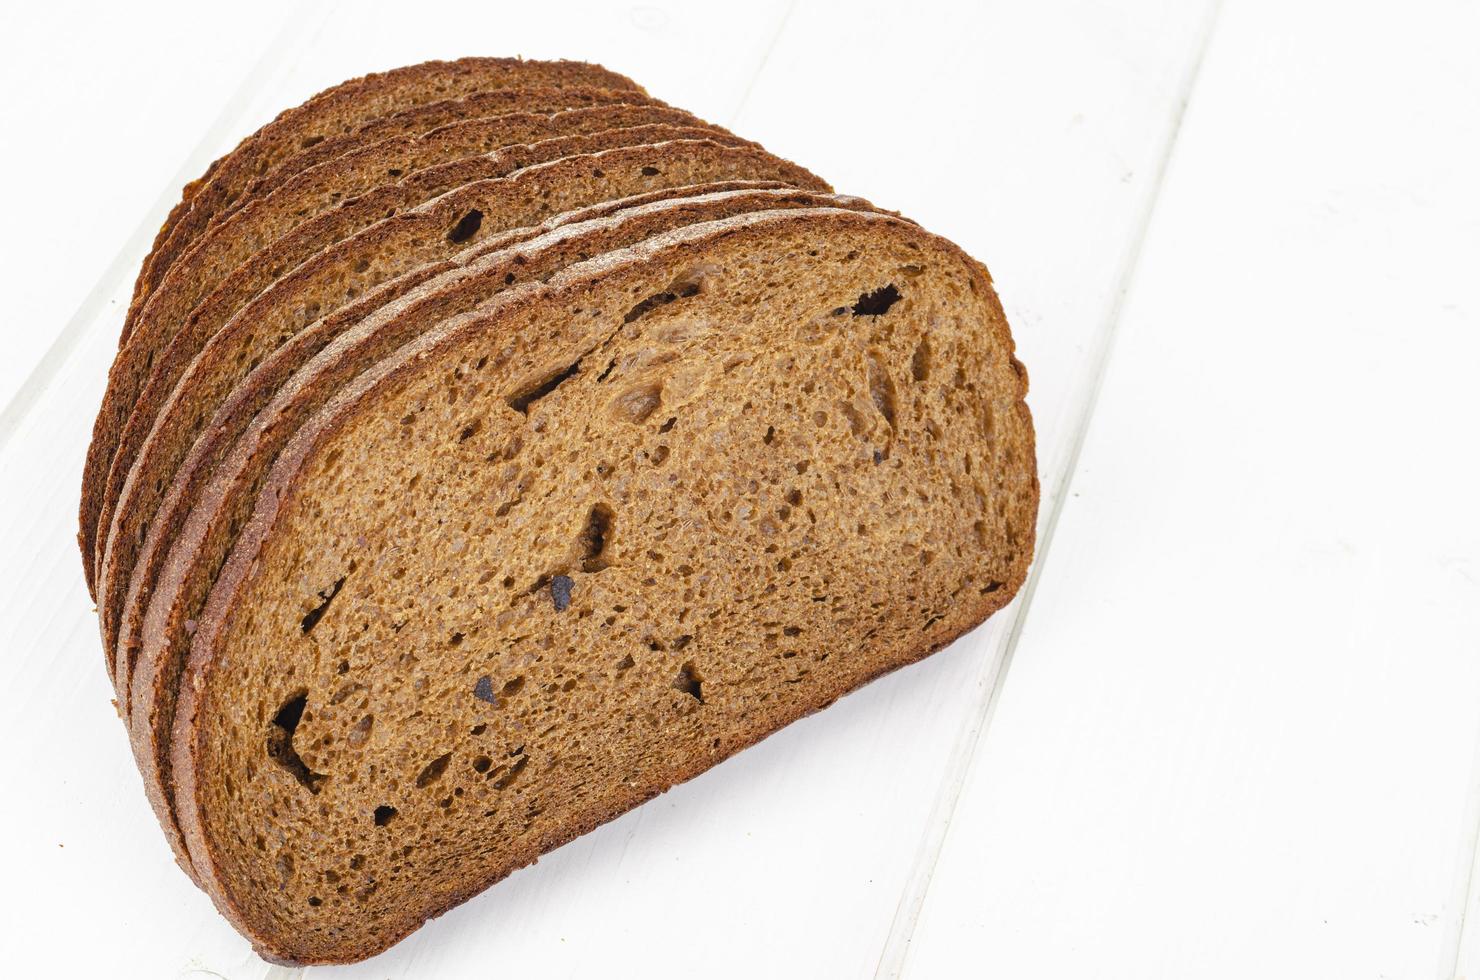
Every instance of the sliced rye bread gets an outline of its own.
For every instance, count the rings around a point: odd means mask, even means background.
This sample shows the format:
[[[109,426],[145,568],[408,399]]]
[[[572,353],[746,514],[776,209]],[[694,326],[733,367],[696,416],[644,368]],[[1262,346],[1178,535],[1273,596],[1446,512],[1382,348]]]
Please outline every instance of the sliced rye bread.
[[[256,197],[263,197],[302,172],[370,144],[389,138],[420,135],[457,122],[520,112],[549,112],[619,103],[664,106],[662,102],[633,89],[540,87],[536,88],[508,88],[474,93],[464,98],[446,99],[405,109],[367,121],[350,133],[322,139],[288,157],[255,180],[236,200],[207,223],[207,229]],[[158,240],[135,287],[135,300],[141,302],[160,283],[179,254],[175,249],[168,260],[159,255],[165,244]],[[125,344],[133,331],[134,317],[129,316],[120,334],[119,347]],[[204,183],[213,174],[212,169],[197,183]]]
[[[110,575],[127,576],[127,591],[119,615],[118,652],[133,664],[140,655],[140,630],[161,566],[192,506],[196,504],[236,440],[290,375],[347,328],[428,281],[489,254],[575,221],[587,221],[653,202],[730,191],[795,190],[781,181],[735,180],[660,189],[563,212],[541,224],[497,234],[445,260],[427,263],[369,290],[358,299],[307,326],[261,361],[224,399],[177,466],[172,479],[148,522],[139,526],[148,529],[131,565],[126,556],[110,555],[104,567],[105,583]],[[135,467],[121,500],[122,513],[150,514],[151,481],[144,480],[142,467]],[[195,385],[182,383],[172,394],[154,438],[175,439],[175,426],[190,413],[183,407]],[[213,377],[221,367],[216,356],[217,337],[190,368]],[[125,725],[130,725],[131,693],[117,700]],[[127,536],[109,537],[109,548],[129,546]],[[130,687],[143,683],[133,676]],[[203,377],[199,384],[215,384]]]
[[[141,463],[132,469],[115,513],[154,516],[129,527],[136,535],[109,534],[100,581],[100,614],[117,619],[117,657],[127,657],[123,677],[128,677],[140,651],[140,628],[160,567],[179,527],[234,441],[270,397],[267,376],[275,387],[338,333],[375,310],[437,276],[497,250],[576,220],[587,220],[651,202],[706,193],[790,188],[777,181],[737,180],[659,189],[561,213],[540,225],[497,234],[443,261],[431,262],[392,279],[301,330],[251,370],[252,384],[237,384],[204,426],[191,413],[199,400],[193,393],[198,382],[219,393],[218,372],[234,368],[220,363],[223,330],[202,351],[169,400],[147,443],[186,441],[179,426],[201,429],[190,448],[173,469],[174,475],[161,496],[157,482],[146,475],[157,471]],[[125,724],[129,724],[130,692],[123,689],[117,703]],[[126,584],[122,606],[118,605],[116,589]]]
[[[251,184],[300,151],[325,140],[355,132],[366,123],[412,107],[462,97],[478,92],[516,88],[604,88],[646,93],[632,80],[597,65],[565,61],[527,61],[504,58],[468,58],[455,61],[434,61],[352,79],[317,94],[303,104],[283,112],[211,165],[204,177],[186,186],[181,199],[162,225],[136,283],[134,308],[157,285],[175,255],[181,254],[215,216],[230,208]]]
[[[682,228],[507,291],[484,310],[451,319],[368,369],[300,429],[277,459],[194,631],[171,747],[178,811],[193,865],[218,907],[267,959],[303,963],[361,960],[536,858],[878,676],[938,649],[1005,604],[1022,584],[1031,555],[1038,493],[1025,377],[986,271],[953,246],[901,220],[868,212],[808,209],[754,214]]]
[[[698,128],[717,133],[716,138],[739,142],[737,138],[682,111],[666,107],[614,104],[548,114],[518,113],[454,124],[418,137],[401,137],[379,142],[302,173],[266,197],[257,198],[218,223],[179,262],[178,282],[187,283],[176,308],[198,301],[221,276],[216,270],[231,270],[308,220],[380,186],[417,179],[422,171],[438,168],[438,179],[422,176],[422,184],[429,193],[465,175],[468,166],[446,166],[473,156],[566,136],[587,135],[651,125]],[[99,518],[103,522],[115,508],[122,483],[154,418],[136,406],[152,406],[150,386],[172,386],[176,376],[162,363],[157,349],[151,376],[130,414],[112,456]],[[476,171],[483,177],[525,158],[487,162]],[[546,143],[533,157],[561,153],[573,144]]]
[[[235,317],[238,325],[218,346],[215,355],[251,362],[262,355],[261,344],[284,340],[311,322],[386,280],[464,250],[489,235],[530,224],[566,210],[653,189],[726,179],[771,179],[829,191],[821,181],[786,162],[748,146],[725,146],[705,139],[636,146],[564,158],[517,171],[511,177],[474,182],[390,220],[383,219],[355,237],[321,236],[296,251],[310,258],[254,298],[255,289],[238,289],[228,280],[191,320],[210,324],[197,351]],[[107,651],[120,698],[126,706],[134,655],[115,644]],[[116,509],[108,537],[141,539],[148,531],[139,525],[152,514]],[[104,635],[117,628],[116,585],[100,586]],[[128,572],[121,559],[130,546],[122,545],[107,573],[125,584]],[[269,265],[284,251],[276,247],[248,264]],[[319,222],[310,222],[288,237],[296,238]],[[231,276],[240,280],[245,266]],[[142,472],[137,480],[153,479]],[[324,219],[340,217],[338,210]]]
[[[301,172],[381,140],[407,136],[418,136],[453,124],[517,112],[549,112],[619,103],[664,107],[666,103],[630,89],[567,88],[539,88],[535,89],[506,89],[474,93],[461,99],[449,99],[417,106],[369,121],[354,132],[324,140],[295,154],[255,181],[227,214],[251,198],[268,194]]]
[[[779,180],[813,190],[830,191],[824,182],[800,168],[751,146],[726,146],[707,138],[675,140],[568,157],[516,171],[511,177],[473,182],[407,213],[396,214],[394,205],[408,196],[399,185],[381,189],[302,226],[234,272],[192,316],[190,329],[205,341],[251,301],[257,305],[244,321],[275,314],[287,336],[366,290],[426,262],[448,257],[497,232],[538,222],[562,211],[650,190],[716,180],[743,179]],[[115,645],[108,650],[118,692],[126,697],[131,662]],[[381,220],[365,238],[339,248],[348,236],[388,210],[400,220]],[[118,513],[117,534],[130,534],[129,525],[151,515]],[[253,299],[270,282],[272,295]],[[282,271],[291,268],[295,271],[275,282]],[[196,330],[201,321],[212,326]]]
[[[761,210],[824,206],[869,207],[859,200],[790,189],[756,189],[723,191],[635,205],[603,217],[606,206],[570,213],[543,227],[525,228],[494,238],[483,256],[445,271],[377,308],[363,309],[355,320],[334,316],[319,321],[269,357],[233,392],[230,401],[263,406],[245,425],[226,421],[242,435],[220,455],[223,464],[200,489],[178,533],[172,538],[159,578],[151,584],[143,653],[132,679],[130,733],[149,797],[171,841],[176,840],[169,775],[169,742],[178,678],[189,642],[188,625],[194,618],[239,529],[249,517],[263,477],[281,447],[302,422],[366,368],[448,318],[474,310],[513,285],[544,279],[570,264],[683,225]]]
[[[514,88],[479,94],[478,98],[449,100],[369,121],[357,131],[315,145],[276,166],[236,197],[232,204],[211,215],[201,228],[186,222],[176,227],[164,244],[153,255],[147,268],[146,291],[155,290],[175,263],[188,254],[211,229],[257,199],[265,197],[308,170],[322,167],[388,139],[401,139],[424,135],[437,129],[478,120],[527,112],[545,115],[560,111],[616,105],[642,106],[679,112],[639,92],[614,89],[532,89]],[[411,133],[386,133],[408,124],[423,127]],[[538,136],[523,140],[509,140],[491,145],[486,150],[510,143],[534,141]],[[486,110],[477,116],[458,115],[448,119],[450,113],[481,110]],[[689,122],[694,122],[694,116],[684,113]],[[149,297],[142,293],[139,306]],[[133,316],[126,325],[131,331]]]
[[[283,113],[208,167],[204,175],[184,187],[181,200],[168,215],[142,265],[120,335],[119,348],[127,346],[147,302],[175,262],[217,218],[232,212],[254,189],[269,188],[308,167],[330,159],[356,144],[356,138],[380,138],[428,131],[455,121],[490,115],[520,107],[532,110],[578,107],[618,102],[659,104],[631,80],[598,66],[575,62],[526,62],[519,59],[469,58],[451,62],[436,61],[351,80]],[[80,509],[78,538],[89,595],[96,599],[96,515],[85,492]],[[108,461],[95,461],[90,446],[85,486]],[[527,76],[519,79],[505,77],[516,68]],[[253,182],[247,190],[239,189],[243,180]],[[544,83],[530,89],[520,83]]]
[[[99,564],[97,535],[106,533],[110,511],[104,508],[112,460],[130,414],[139,410],[144,386],[157,377],[156,390],[164,397],[183,363],[179,354],[206,339],[225,318],[210,319],[213,314],[228,313],[286,272],[328,245],[389,215],[469,182],[505,175],[521,167],[567,155],[646,142],[699,137],[726,144],[740,144],[746,141],[707,128],[639,126],[510,146],[490,154],[466,158],[413,173],[396,184],[382,186],[301,225],[233,268],[230,249],[216,261],[218,250],[196,249],[197,261],[181,260],[146,305],[133,340],[115,358],[85,461],[82,506],[83,554]]]

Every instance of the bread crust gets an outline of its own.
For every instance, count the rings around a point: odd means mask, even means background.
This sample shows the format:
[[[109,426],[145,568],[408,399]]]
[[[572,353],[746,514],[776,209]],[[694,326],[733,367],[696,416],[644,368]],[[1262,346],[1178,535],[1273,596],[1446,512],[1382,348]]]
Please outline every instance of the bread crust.
[[[208,229],[257,197],[264,197],[300,173],[368,145],[390,138],[421,135],[457,122],[497,116],[520,111],[547,112],[619,103],[665,106],[663,102],[632,89],[573,86],[564,88],[544,86],[531,88],[517,87],[475,92],[463,98],[450,98],[405,108],[366,121],[351,132],[323,139],[298,151],[256,179],[232,204],[206,224]],[[189,247],[181,247],[168,262],[163,262],[152,252],[146,257],[152,282],[146,289],[156,289],[173,263]],[[188,209],[188,199],[207,183],[225,158],[214,161],[204,176],[188,183],[175,210]],[[126,345],[135,323],[129,318],[120,332],[119,347]],[[163,245],[163,239],[155,242],[156,251]],[[136,281],[136,297],[140,287]]]
[[[120,337],[120,350],[133,338],[135,321],[173,261],[216,216],[236,202],[250,183],[265,175],[306,144],[355,131],[363,123],[415,105],[479,91],[522,86],[619,89],[647,95],[634,81],[600,66],[576,62],[476,57],[447,61],[433,61],[356,78],[321,92],[301,105],[285,111],[211,164],[203,176],[185,186],[181,199],[166,217],[140,270]],[[79,515],[79,542],[89,594],[95,598],[97,495],[84,492]],[[107,459],[99,460],[90,446],[86,464],[95,484],[103,478],[97,471],[106,469]]]
[[[509,278],[524,280],[565,256],[589,254],[641,239],[655,230],[765,208],[833,206],[868,209],[866,201],[785,188],[744,188],[666,198],[617,209],[610,203],[559,216],[544,227],[519,229],[491,240],[489,251],[465,264],[411,273],[415,287],[408,291],[387,290],[382,305],[375,296],[351,315],[309,330],[265,362],[233,392],[230,418],[216,418],[208,431],[215,440],[215,467],[197,470],[188,497],[182,487],[175,497],[181,507],[194,500],[173,537],[159,542],[159,571],[146,590],[140,586],[131,591],[131,623],[143,619],[139,664],[133,678],[127,723],[148,796],[172,843],[178,840],[169,775],[169,738],[180,665],[177,659],[188,640],[178,617],[192,613],[190,589],[198,588],[217,560],[210,543],[229,527],[279,446],[307,416],[362,370],[406,343],[418,331],[431,328],[450,306],[448,297],[467,296],[463,302],[483,303]],[[138,599],[149,596],[147,616],[138,611]]]
[[[371,120],[352,133],[326,139],[295,154],[255,181],[226,214],[230,214],[245,201],[268,194],[303,171],[330,161],[365,146],[390,138],[421,135],[459,123],[520,112],[550,112],[615,104],[645,105],[657,108],[670,108],[666,103],[633,89],[574,87],[540,87],[481,91],[456,99],[446,99],[413,107]]]
[[[615,787],[604,800],[539,840],[503,867],[470,881],[436,909],[411,909],[375,943],[350,949],[316,950],[293,946],[295,937],[268,934],[264,923],[253,921],[234,891],[207,825],[200,790],[209,775],[201,768],[208,721],[200,715],[205,689],[214,681],[217,648],[239,612],[237,598],[254,571],[279,518],[301,489],[297,479],[316,450],[353,418],[362,398],[411,376],[462,337],[473,333],[498,334],[521,313],[537,314],[662,263],[669,267],[703,262],[705,250],[728,238],[762,235],[792,223],[811,222],[835,230],[886,222],[893,232],[959,257],[1001,314],[985,270],[950,244],[888,215],[805,209],[777,214],[761,214],[682,229],[572,267],[546,283],[523,286],[504,294],[489,311],[448,322],[361,375],[300,429],[276,461],[258,497],[256,509],[214,583],[193,639],[180,690],[171,748],[179,819],[188,851],[201,884],[222,911],[265,958],[292,963],[344,962],[370,956],[400,940],[427,919],[479,892],[552,849],[707,768],[873,678],[918,660],[943,646],[1006,604],[1023,584],[1032,555],[1031,537],[1023,545],[1001,587],[967,599],[961,617],[919,630],[917,641],[886,651],[866,676],[842,686],[822,687],[810,701],[799,701],[770,713],[741,739],[710,758],[677,759],[665,772],[642,772],[640,785]],[[1038,493],[1031,421],[1024,399],[1027,389],[1026,373],[1009,353],[1018,381],[1016,408],[1022,421],[1026,474],[1030,479],[1028,520],[1036,515]],[[1011,337],[996,338],[1012,351]]]
[[[451,95],[469,95],[483,91],[518,87],[619,89],[645,94],[634,81],[597,65],[571,61],[527,61],[516,58],[473,57],[449,61],[432,61],[355,78],[321,92],[295,108],[287,109],[211,165],[205,176],[191,184],[186,195],[166,219],[146,260],[134,295],[144,296],[159,283],[169,264],[213,218],[236,204],[242,192],[299,150],[333,137],[350,134],[365,122]]]
[[[308,222],[242,266],[238,267],[192,315],[190,343],[201,343],[259,293],[258,284],[272,282],[278,268],[294,268],[270,287],[277,292],[291,290],[346,252],[336,249],[349,235],[363,231],[371,236],[360,244],[376,242],[375,235],[384,236],[414,228],[439,242],[464,214],[476,209],[483,193],[520,185],[497,183],[506,177],[477,180],[479,173],[508,173],[500,168],[505,159],[529,164],[509,174],[524,181],[551,180],[561,173],[566,181],[580,181],[579,166],[626,165],[640,159],[653,171],[652,186],[663,186],[677,161],[731,169],[711,176],[780,178],[812,189],[829,190],[826,184],[803,169],[745,144],[729,145],[716,142],[708,132],[685,132],[686,137],[652,144],[622,145],[642,135],[653,135],[666,127],[641,127],[504,149],[496,161],[461,161],[452,166],[471,181],[408,212],[400,208],[419,204],[420,194],[401,185],[379,188],[350,205]],[[133,658],[115,649],[113,666],[116,688],[126,701]],[[605,142],[616,144],[611,149],[550,160],[555,142],[566,152]],[[393,255],[377,246],[358,252],[356,257]],[[563,184],[550,184],[549,194],[563,194]],[[389,211],[393,218],[374,220]],[[677,135],[682,128],[672,128],[668,134]]]
[[[429,194],[444,182],[480,173],[491,176],[508,167],[531,160],[607,144],[619,128],[637,139],[705,134],[736,146],[746,142],[676,109],[615,104],[548,114],[518,113],[457,124],[417,137],[383,140],[297,176],[268,197],[254,200],[214,226],[180,262],[174,281],[189,281],[198,295],[214,278],[208,270],[234,268],[254,254],[252,243],[278,241],[346,198],[344,207],[353,209],[356,194],[371,193],[379,186],[395,186],[389,172],[403,170],[411,188],[425,186]],[[122,499],[123,491],[136,466],[151,479],[131,484],[138,490],[169,481],[170,462],[157,472],[155,459],[139,457],[154,430],[162,407],[211,333],[212,319],[194,334],[190,328],[197,318],[187,318],[181,331],[153,351],[153,362],[142,388],[129,399],[128,415],[111,454],[99,508],[94,577],[105,648],[116,646],[118,608],[126,582],[111,574],[113,565],[131,566],[138,534],[116,541],[117,532],[153,512],[158,499]],[[421,168],[418,159],[453,158]],[[488,143],[495,147],[479,162]]]

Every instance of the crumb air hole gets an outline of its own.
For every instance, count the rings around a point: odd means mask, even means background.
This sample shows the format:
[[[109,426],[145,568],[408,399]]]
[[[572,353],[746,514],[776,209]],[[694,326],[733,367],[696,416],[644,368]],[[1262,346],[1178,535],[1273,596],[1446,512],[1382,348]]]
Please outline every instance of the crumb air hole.
[[[609,562],[603,555],[612,531],[615,515],[611,507],[603,503],[598,503],[592,507],[585,527],[580,537],[580,545],[582,553],[582,569],[589,573],[600,571],[608,566]]]
[[[428,763],[418,775],[415,781],[416,788],[424,788],[439,780],[446,770],[451,760],[451,752],[442,755]]]
[[[301,632],[306,635],[317,625],[327,611],[330,605],[341,589],[346,579],[342,575],[330,589],[318,592],[321,603],[302,618],[301,625]]]
[[[581,361],[577,360],[566,368],[550,376],[533,386],[509,398],[507,403],[514,410],[527,415],[530,407],[533,403],[551,394],[562,384],[579,373]]]
[[[692,697],[700,703],[705,703],[702,694],[702,679],[692,662],[686,662],[681,668],[679,673],[674,682],[674,688]]]
[[[267,737],[267,752],[270,759],[288,772],[302,785],[316,795],[325,776],[311,771],[298,754],[293,745],[293,737],[306,709],[307,690],[300,690],[284,703],[271,720]]]
[[[875,291],[861,295],[852,308],[853,316],[874,316],[883,315],[901,298],[901,294],[893,284],[889,284]]]
[[[448,233],[447,240],[454,244],[461,244],[471,239],[479,230],[484,214],[478,209],[470,209]]]

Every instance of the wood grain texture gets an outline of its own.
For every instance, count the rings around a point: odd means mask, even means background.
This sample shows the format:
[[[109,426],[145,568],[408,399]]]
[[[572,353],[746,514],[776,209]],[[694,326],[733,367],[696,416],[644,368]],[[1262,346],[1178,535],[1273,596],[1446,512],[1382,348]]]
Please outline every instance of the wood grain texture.
[[[4,237],[30,326],[1,373],[0,451],[0,690],[16,726],[0,764],[31,795],[0,818],[22,888],[0,897],[15,975],[282,978],[302,975],[261,964],[176,868],[148,810],[116,721],[72,537],[81,456],[138,260],[182,181],[280,109],[361,72],[468,52],[590,59],[958,242],[990,265],[1032,378],[1046,514],[1068,492],[1035,596],[926,662],[880,682],[548,857],[360,968],[306,971],[323,977],[620,976],[1480,976],[1480,893],[1473,854],[1480,825],[1480,537],[1475,522],[1475,260],[1480,259],[1474,6],[1434,1],[1383,16],[1322,3],[1233,5],[1213,21],[1211,1],[860,4],[775,0],[745,5],[431,3],[413,19],[380,2],[261,7],[250,30],[213,8],[129,18],[35,12],[35,45],[6,40],[21,64],[94,64],[92,133],[127,104],[159,126],[131,157],[111,140],[105,202],[83,243],[33,201],[47,245]]]
[[[1227,6],[1209,51],[1128,298],[1099,406],[998,709],[962,796],[910,952],[905,976],[935,977],[971,961],[987,976],[1442,977],[1475,973],[1455,956],[1474,846],[1474,758],[1480,727],[1480,522],[1473,426],[1479,416],[1480,310],[1466,281],[1480,259],[1476,93],[1474,9],[1441,4],[1411,9],[1402,21],[1345,7],[1336,38],[1329,10],[1268,3]],[[1372,72],[1368,53],[1379,45],[1401,72]]]

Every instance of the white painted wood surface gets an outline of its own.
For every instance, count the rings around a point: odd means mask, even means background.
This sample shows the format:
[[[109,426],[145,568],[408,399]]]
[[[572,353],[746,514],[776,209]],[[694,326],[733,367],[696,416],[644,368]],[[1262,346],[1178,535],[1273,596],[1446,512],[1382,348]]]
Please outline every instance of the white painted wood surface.
[[[973,957],[986,974],[1017,977],[1446,977],[1455,973],[1475,840],[1476,745],[1480,743],[1480,386],[1480,308],[1474,291],[1480,262],[1480,77],[1474,69],[1475,7],[1410,8],[1403,18],[1347,7],[1333,38],[1331,11],[1276,2],[1228,4],[1199,77],[1117,330],[1108,370],[999,703],[950,825],[908,959],[907,977],[943,976]],[[1378,48],[1393,70],[1372,70]]]
[[[222,44],[227,19],[202,18],[200,4],[171,0],[143,19],[134,5],[69,2],[6,6],[0,36],[0,131],[5,149],[0,172],[9,188],[0,257],[7,308],[2,328],[7,353],[0,361],[0,407],[8,404],[52,345],[70,340],[65,326],[115,264],[114,278],[133,277],[139,249],[146,247],[185,182],[197,176],[213,156],[198,152],[204,138],[230,145],[258,124],[235,109],[236,98],[273,44],[292,5],[286,0],[254,2],[255,15],[229,25],[230,44]]]
[[[1208,2],[864,3],[421,5],[381,3],[257,4],[243,23],[224,8],[17,7],[0,42],[9,150],[0,161],[19,210],[0,240],[12,311],[0,387],[0,697],[12,724],[0,756],[11,790],[0,819],[12,887],[0,891],[7,974],[132,977],[833,976],[1480,977],[1480,531],[1478,466],[1480,75],[1473,54],[1480,22],[1474,3],[1423,3],[1385,11],[1316,3]],[[541,861],[365,965],[290,972],[261,963],[174,867],[143,798],[110,697],[72,534],[80,463],[136,265],[181,182],[281,108],[364,70],[472,52],[592,59],[958,241],[991,265],[1032,377],[1044,496],[1039,565],[1027,594],[992,622],[929,661],[885,679]],[[53,154],[15,153],[20,132],[47,134]]]

